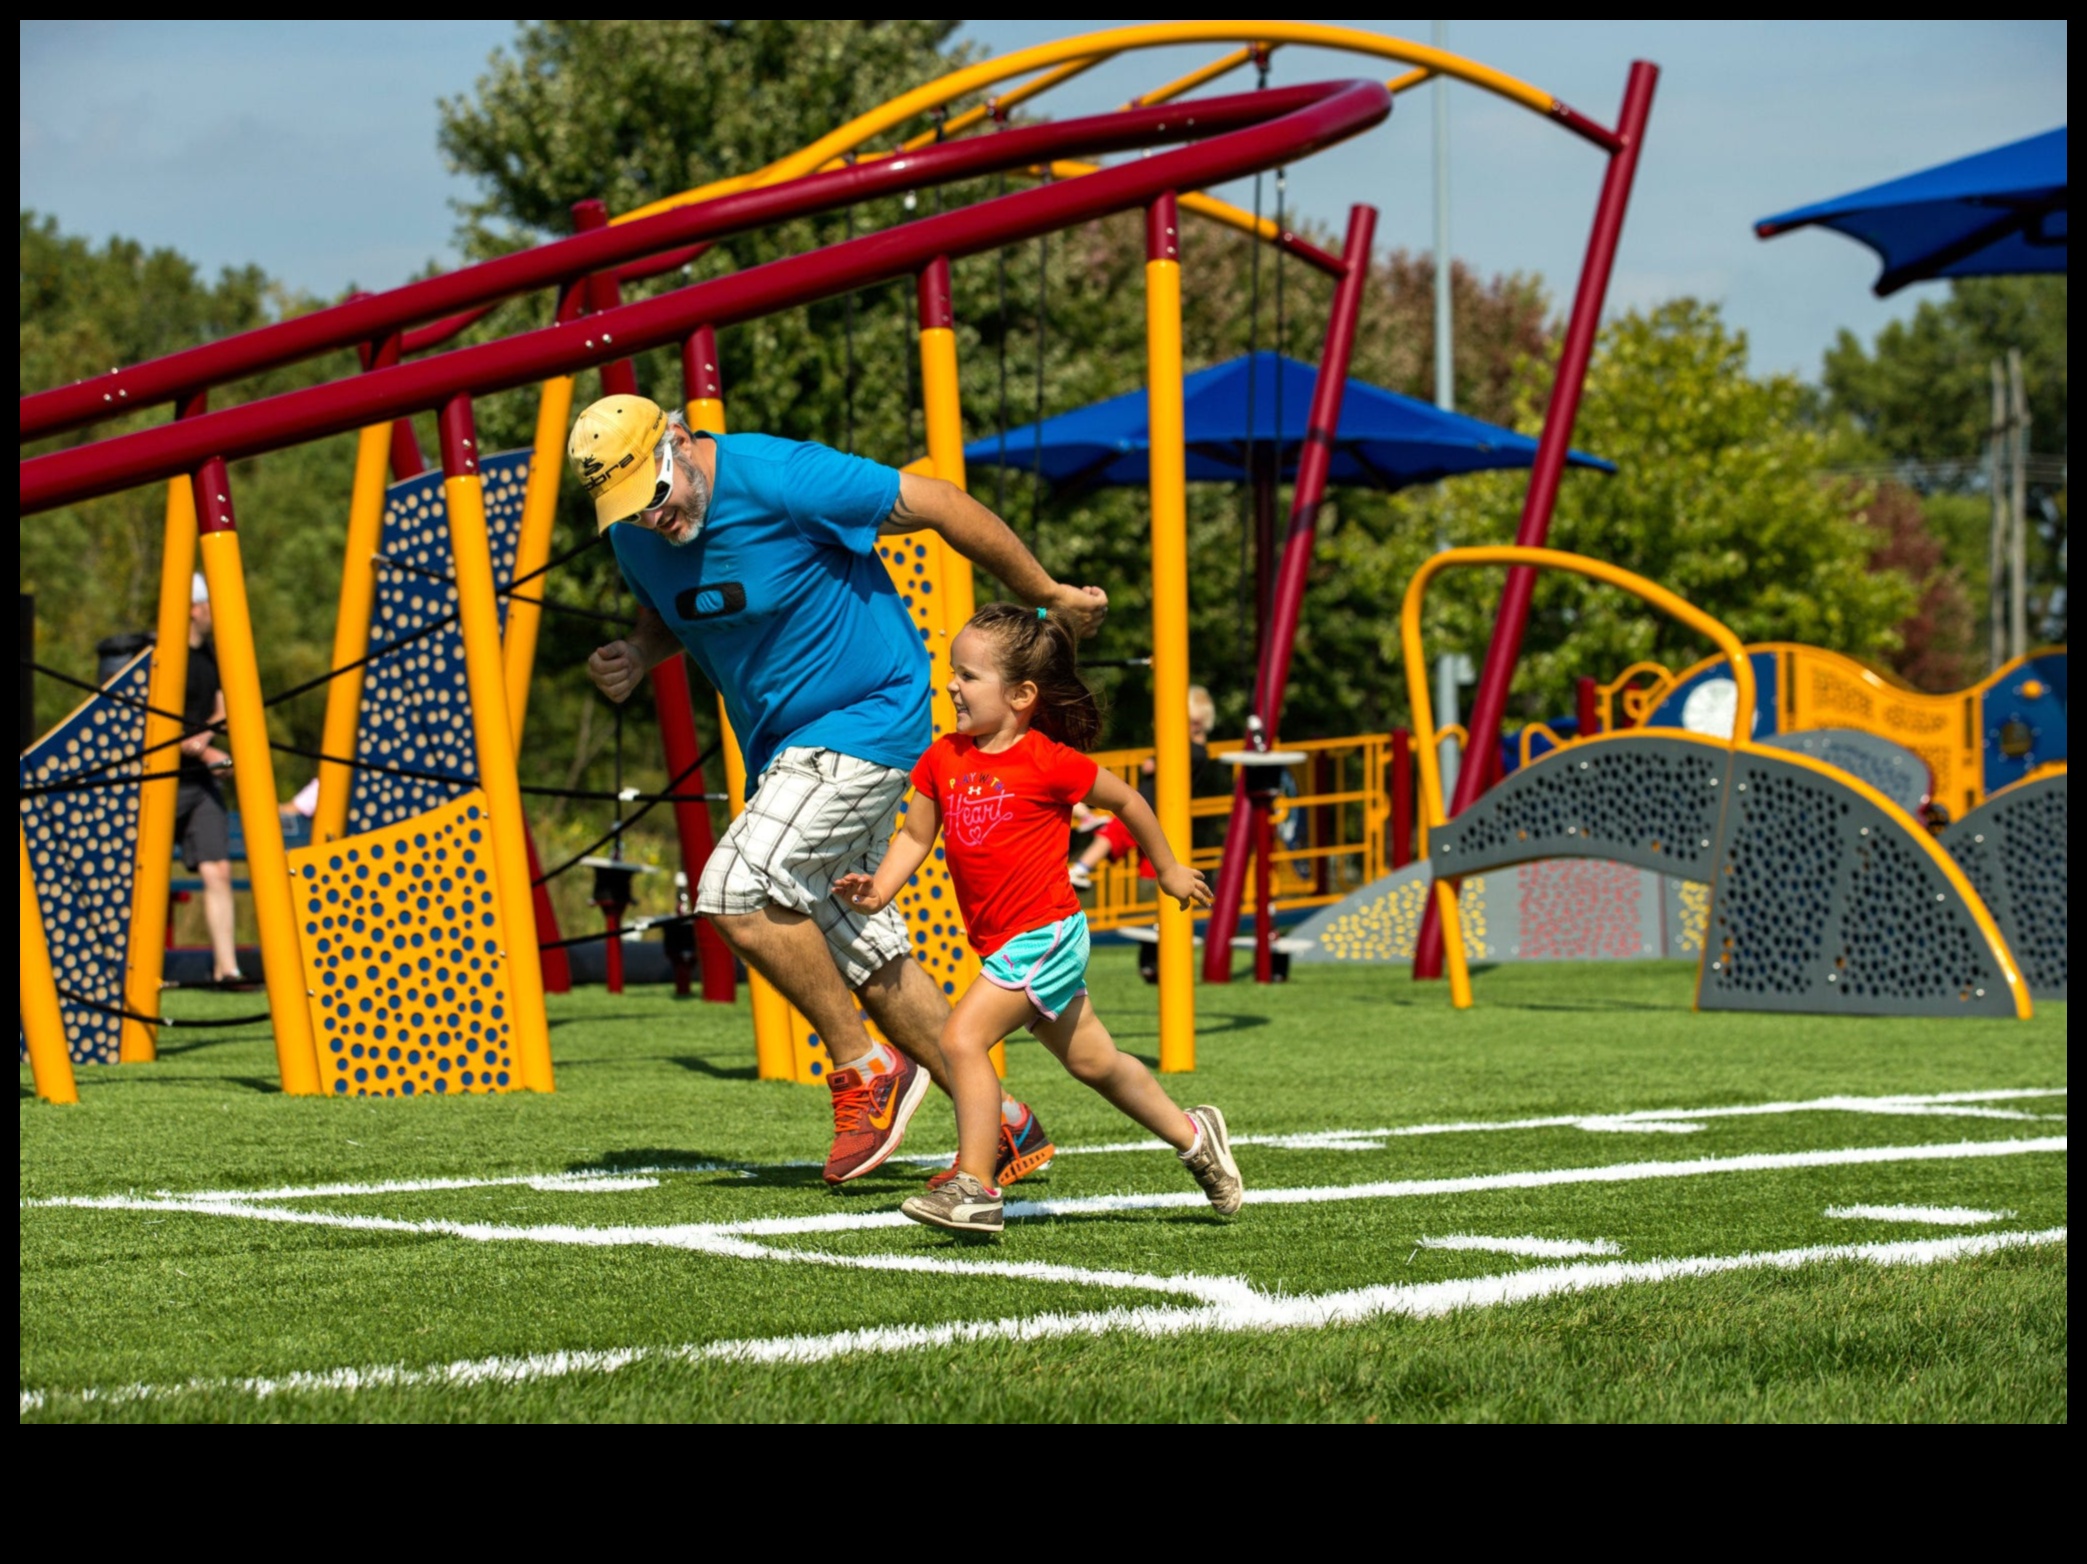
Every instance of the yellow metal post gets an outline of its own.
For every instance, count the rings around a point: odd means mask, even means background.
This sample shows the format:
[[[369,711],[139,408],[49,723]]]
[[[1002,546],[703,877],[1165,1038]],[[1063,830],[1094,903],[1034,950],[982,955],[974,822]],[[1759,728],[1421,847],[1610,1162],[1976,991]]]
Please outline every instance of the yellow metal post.
[[[547,1093],[554,1088],[523,813],[506,692],[496,591],[488,542],[471,404],[467,395],[457,395],[444,404],[440,417],[445,502],[455,570],[460,629],[464,648],[480,786],[484,789],[505,944],[515,1055],[522,1087]]]
[[[289,1095],[314,1094],[320,1089],[308,999],[281,829],[279,806],[240,550],[224,461],[212,457],[193,477],[201,560],[213,611],[216,653],[227,714],[227,747],[234,763],[235,790],[242,817],[249,873],[282,1088]]]
[[[375,555],[380,551],[392,434],[390,423],[368,426],[360,432],[350,505],[331,664],[335,669],[357,664],[367,654],[375,587]],[[354,759],[365,668],[357,665],[329,682],[320,748],[323,754]],[[322,760],[319,767],[319,794],[312,825],[312,840],[317,844],[345,836],[353,781],[353,767]]]
[[[757,1079],[791,1081],[806,1077],[796,1066],[791,1005],[771,983],[749,964],[747,969],[750,1006],[755,1031]],[[721,753],[724,758],[730,816],[736,819],[745,807],[747,783],[743,754],[721,695],[718,699]],[[686,402],[685,414],[691,429],[719,436],[727,432],[722,395],[699,395]]]
[[[155,642],[148,688],[149,709],[144,719],[145,772],[172,772],[178,768],[177,740],[185,698],[193,574],[196,557],[196,511],[190,484],[186,478],[169,482]],[[158,1015],[163,971],[178,784],[172,775],[141,784],[125,992],[126,1008],[139,1015]],[[156,1059],[156,1028],[126,1019],[120,1029],[119,1062],[149,1062]]]
[[[567,427],[573,396],[573,377],[547,379],[541,387],[533,453],[517,540],[513,577],[518,580],[541,568],[547,562],[560,489]],[[543,609],[533,599],[542,598],[544,581],[540,579],[509,599],[502,645],[506,695],[515,756],[521,753],[532,674]]]
[[[918,280],[919,348],[928,461],[934,476],[968,490],[949,266],[947,258],[938,257],[923,270]],[[968,560],[943,547],[935,551],[940,555],[942,640],[929,649],[940,674],[951,641],[975,608],[974,577]],[[998,1075],[1004,1079],[1006,1072],[1005,1044],[996,1043],[988,1053]]]
[[[31,1062],[36,1092],[41,1099],[58,1103],[77,1103],[77,1092],[25,831],[18,821],[19,871],[20,1018]]]
[[[1155,716],[1156,814],[1170,844],[1185,856],[1190,844],[1188,596],[1185,448],[1177,201],[1170,193],[1153,202],[1147,212],[1147,320],[1153,637],[1152,681]],[[1195,1066],[1194,925],[1190,914],[1164,894],[1158,900],[1160,1033],[1160,1069],[1165,1073],[1192,1071]]]

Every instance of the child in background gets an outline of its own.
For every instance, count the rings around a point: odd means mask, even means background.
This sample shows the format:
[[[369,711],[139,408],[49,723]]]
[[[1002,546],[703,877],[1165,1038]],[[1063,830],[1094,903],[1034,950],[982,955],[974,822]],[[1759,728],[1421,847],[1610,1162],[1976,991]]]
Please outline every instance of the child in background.
[[[913,1220],[960,1233],[999,1233],[1003,1227],[1002,1193],[994,1184],[1002,1094],[988,1054],[991,1046],[1025,1024],[1078,1079],[1170,1145],[1222,1215],[1238,1211],[1244,1190],[1222,1113],[1207,1104],[1185,1112],[1175,1105],[1141,1062],[1118,1051],[1086,995],[1089,929],[1064,871],[1064,847],[1072,806],[1081,801],[1116,813],[1153,866],[1160,890],[1187,906],[1208,906],[1213,897],[1202,875],[1177,861],[1148,803],[1080,751],[1100,734],[1099,706],[1078,676],[1073,634],[1042,611],[1001,603],[981,608],[951,644],[952,693],[958,731],[937,740],[914,768],[915,799],[879,870],[837,878],[835,894],[872,913],[889,902],[928,856],[940,834],[970,942],[985,960],[983,976],[957,1003],[942,1037],[960,1133],[957,1163],[901,1208]]]
[[[1069,869],[1070,882],[1077,888],[1086,889],[1093,885],[1093,871],[1103,863],[1128,855],[1135,844],[1131,835],[1120,819],[1091,814],[1082,803],[1073,809],[1073,829],[1096,833]],[[1215,703],[1206,686],[1191,685],[1188,692],[1188,711],[1190,731],[1190,775],[1197,779],[1206,761],[1210,734],[1216,718]],[[1138,791],[1148,804],[1153,802],[1155,763],[1149,758],[1143,763]],[[1140,868],[1141,878],[1153,877],[1149,859]]]

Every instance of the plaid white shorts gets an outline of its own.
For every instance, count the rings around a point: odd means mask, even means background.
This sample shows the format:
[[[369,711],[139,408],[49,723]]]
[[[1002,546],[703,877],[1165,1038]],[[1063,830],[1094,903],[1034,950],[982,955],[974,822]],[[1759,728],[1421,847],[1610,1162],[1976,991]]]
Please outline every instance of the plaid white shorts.
[[[893,958],[909,954],[911,945],[904,918],[891,906],[869,915],[833,896],[832,881],[849,872],[874,873],[883,859],[910,781],[904,772],[825,749],[793,748],[782,751],[761,775],[758,788],[708,859],[699,882],[695,908],[703,914],[745,915],[771,904],[810,916],[826,938],[834,960],[851,989],[858,988]]]

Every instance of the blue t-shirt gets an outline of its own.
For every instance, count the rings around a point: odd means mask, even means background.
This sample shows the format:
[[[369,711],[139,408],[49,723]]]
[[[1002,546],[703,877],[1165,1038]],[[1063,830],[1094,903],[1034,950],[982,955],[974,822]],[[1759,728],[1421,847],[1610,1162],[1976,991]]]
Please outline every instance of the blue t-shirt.
[[[928,652],[877,554],[877,536],[898,498],[899,474],[892,468],[819,445],[758,434],[713,435],[715,479],[705,523],[692,541],[678,547],[634,523],[611,527],[611,541],[624,577],[639,601],[660,615],[721,695],[742,748],[751,786],[779,752],[790,747],[823,748],[906,771],[931,742]]]

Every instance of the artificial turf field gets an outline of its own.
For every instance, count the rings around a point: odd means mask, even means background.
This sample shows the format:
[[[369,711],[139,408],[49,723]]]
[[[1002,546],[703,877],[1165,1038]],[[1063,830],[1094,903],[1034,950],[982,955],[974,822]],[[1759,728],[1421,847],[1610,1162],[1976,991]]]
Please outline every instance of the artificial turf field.
[[[281,1097],[266,1028],[170,1034],[159,1065],[83,1070],[79,1107],[49,1108],[21,1082],[21,1379],[23,1421],[499,1420],[2064,1420],[2066,1416],[2065,1005],[2042,1004],[2028,1024],[1690,1014],[1686,964],[1505,966],[1477,975],[1478,1007],[1461,1015],[1401,970],[1302,968],[1290,986],[1199,988],[1198,1073],[1167,1080],[1178,1101],[1224,1107],[1251,1193],[1236,1220],[1214,1217],[1176,1164],[1027,1040],[1010,1046],[1010,1081],[1040,1112],[1063,1153],[1046,1174],[1019,1185],[1002,1241],[966,1244],[891,1215],[930,1168],[896,1161],[836,1195],[817,1176],[831,1126],[823,1090],[754,1082],[747,1008],[673,1002],[658,988],[551,998],[556,1095],[342,1102]],[[1091,976],[1097,1003],[1126,1049],[1156,1051],[1156,1003],[1124,949],[1100,950]],[[954,1134],[939,1094],[923,1107],[903,1155],[948,1154]],[[253,996],[168,995],[176,1016],[250,1011]]]

